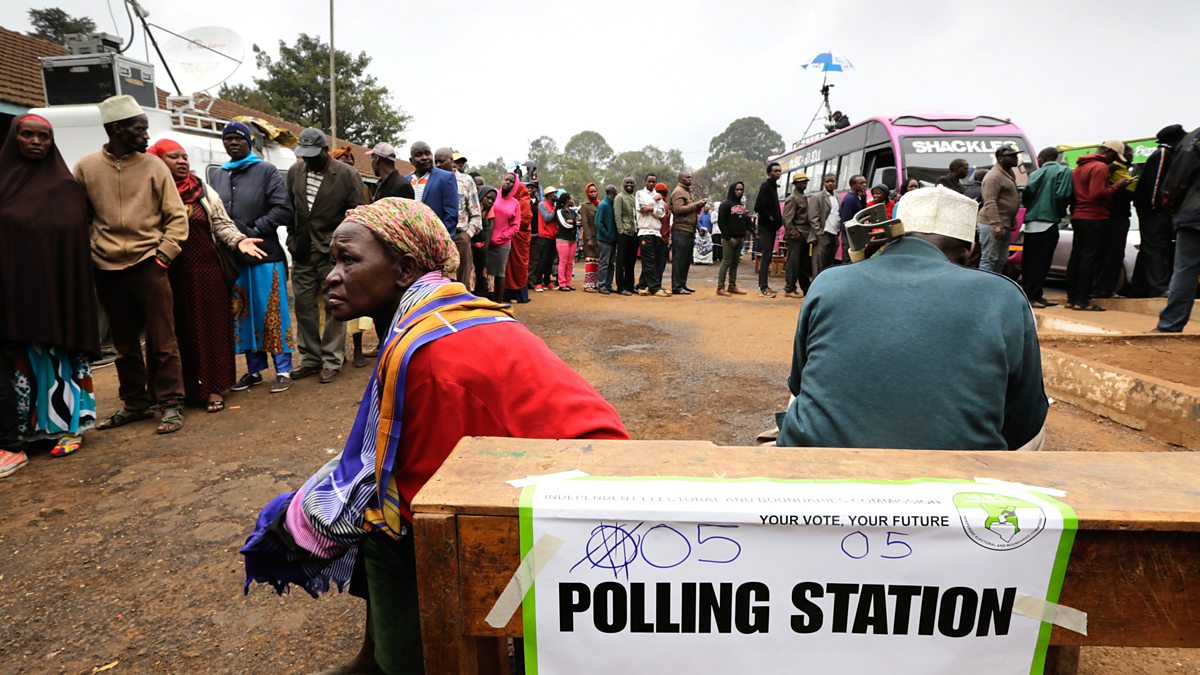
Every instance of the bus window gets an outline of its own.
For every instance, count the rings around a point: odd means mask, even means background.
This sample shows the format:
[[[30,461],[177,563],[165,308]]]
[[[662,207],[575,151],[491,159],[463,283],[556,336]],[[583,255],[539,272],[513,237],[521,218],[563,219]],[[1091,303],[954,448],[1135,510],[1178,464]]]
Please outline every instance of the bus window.
[[[841,158],[838,183],[839,188],[843,188],[848,189],[850,178],[855,175],[861,173],[863,156],[863,152],[859,150],[851,153]]]
[[[868,187],[883,183],[891,190],[897,189],[895,165],[895,155],[890,146],[872,151],[867,155],[865,175],[868,179]]]

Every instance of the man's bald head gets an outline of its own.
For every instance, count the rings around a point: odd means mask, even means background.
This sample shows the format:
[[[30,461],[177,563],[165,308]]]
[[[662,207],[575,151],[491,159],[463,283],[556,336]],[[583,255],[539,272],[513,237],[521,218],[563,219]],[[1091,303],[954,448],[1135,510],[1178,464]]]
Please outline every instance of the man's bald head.
[[[412,144],[410,151],[410,161],[414,166],[419,174],[423,175],[431,170],[433,166],[433,156],[429,144],[419,141]]]
[[[449,148],[443,147],[436,150],[434,154],[434,164],[439,168],[448,171],[453,171],[453,151]]]

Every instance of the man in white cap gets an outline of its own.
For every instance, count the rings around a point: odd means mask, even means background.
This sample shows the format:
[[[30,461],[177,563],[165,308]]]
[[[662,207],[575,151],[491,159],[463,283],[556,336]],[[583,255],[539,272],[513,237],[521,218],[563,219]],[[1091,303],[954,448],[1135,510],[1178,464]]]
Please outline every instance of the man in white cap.
[[[123,407],[97,424],[98,429],[112,428],[153,416],[152,406],[160,406],[161,417],[157,433],[170,433],[182,428],[183,375],[174,322],[173,296],[166,271],[189,234],[187,213],[166,164],[145,154],[149,139],[147,115],[132,96],[122,95],[108,98],[99,104],[101,120],[109,141],[99,151],[81,158],[73,170],[76,178],[86,191],[92,214],[92,257],[96,270],[96,284],[99,301],[109,318],[114,345],[119,353],[116,363]],[[153,364],[153,380],[147,383],[147,360]],[[147,354],[143,357],[141,334],[147,337]]]
[[[413,188],[395,168],[395,163],[397,156],[393,145],[386,142],[379,142],[372,149],[367,151],[367,155],[371,157],[371,168],[375,176],[379,179],[375,186],[372,196],[372,202],[389,197],[397,197],[411,199],[415,199],[415,192]]]
[[[1043,388],[1039,346],[1033,314],[1021,289],[1008,278],[963,267],[976,235],[977,204],[972,200],[942,186],[911,191],[905,196],[902,217],[906,233],[863,262],[827,269],[813,281],[800,313],[788,386],[795,398],[779,421],[778,446],[998,450],[1040,447],[1048,404]]]

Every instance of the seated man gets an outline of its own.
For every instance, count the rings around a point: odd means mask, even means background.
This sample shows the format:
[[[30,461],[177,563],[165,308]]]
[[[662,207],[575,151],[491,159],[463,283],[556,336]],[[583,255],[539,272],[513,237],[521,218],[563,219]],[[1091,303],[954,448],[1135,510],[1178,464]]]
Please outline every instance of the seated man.
[[[997,450],[1040,447],[1048,405],[1044,391],[1034,316],[1020,287],[1005,277],[962,267],[975,238],[977,206],[972,200],[940,186],[912,191],[905,196],[902,218],[906,233],[863,262],[827,269],[813,283],[799,316],[789,387],[795,398],[780,420],[779,446],[820,447]]]
[[[262,512],[244,550],[248,586],[253,581],[269,583],[281,593],[294,583],[315,596],[335,583],[339,589],[350,579],[356,554],[363,559],[369,605],[368,633],[374,645],[370,668],[389,673],[423,672],[410,502],[463,436],[629,439],[616,410],[530,331],[513,319],[510,308],[469,294],[463,285],[444,277],[457,269],[458,251],[443,221],[424,203],[400,198],[388,198],[350,210],[329,243],[334,266],[327,278],[330,311],[339,321],[369,315],[377,326],[391,326],[380,348],[380,356],[342,454],[313,475],[298,491],[276,496]]]

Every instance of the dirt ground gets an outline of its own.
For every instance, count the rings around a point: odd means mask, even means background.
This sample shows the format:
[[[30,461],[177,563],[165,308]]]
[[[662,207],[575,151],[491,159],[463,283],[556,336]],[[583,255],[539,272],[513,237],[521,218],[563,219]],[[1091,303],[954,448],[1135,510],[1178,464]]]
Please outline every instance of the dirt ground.
[[[0,673],[87,673],[116,663],[108,672],[305,673],[343,662],[357,650],[363,625],[363,603],[347,594],[330,594],[316,601],[299,592],[280,598],[264,586],[242,594],[243,570],[238,551],[262,505],[273,495],[294,488],[341,447],[368,377],[367,369],[347,368],[340,380],[325,386],[310,378],[275,396],[262,387],[230,396],[227,411],[214,415],[191,409],[182,432],[157,438],[150,421],[89,435],[81,452],[64,460],[37,453],[26,468],[0,483],[7,514],[0,524],[0,611],[6,629],[0,639]],[[710,439],[719,444],[749,444],[787,401],[786,379],[799,300],[714,297],[714,268],[700,267],[692,275],[698,295],[663,299],[548,292],[517,310],[520,318],[615,404],[634,438]],[[1171,450],[1171,446],[1068,406],[1056,403],[1048,421],[1050,450]],[[1081,673],[1200,673],[1200,649],[1083,649]],[[116,374],[111,367],[96,371],[96,392],[102,414],[116,407]]]
[[[1060,338],[1047,341],[1047,346],[1078,356],[1192,387],[1200,387],[1200,341],[1190,336],[1179,336],[1167,338],[1144,338],[1133,340],[1117,338],[1095,339],[1081,339]]]

